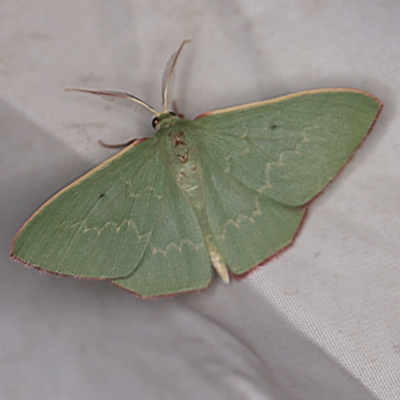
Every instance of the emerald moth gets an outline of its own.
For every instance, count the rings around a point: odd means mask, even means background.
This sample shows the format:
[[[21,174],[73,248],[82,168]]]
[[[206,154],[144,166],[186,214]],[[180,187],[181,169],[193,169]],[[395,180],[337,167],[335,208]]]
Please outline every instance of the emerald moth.
[[[96,94],[121,104],[141,107],[154,115],[153,126],[156,131],[153,137],[129,142],[124,149],[65,188],[45,203],[20,229],[13,242],[11,256],[29,266],[57,274],[92,279],[105,279],[143,298],[166,296],[205,289],[211,284],[214,269],[225,283],[232,277],[243,276],[291,244],[304,218],[308,205],[333,179],[345,165],[371,129],[382,106],[378,99],[363,91],[352,89],[326,89],[306,91],[273,99],[206,113],[190,121],[168,111],[168,89],[177,59],[186,40],[167,62],[162,84],[163,112],[158,112],[137,97],[122,92],[70,89]]]

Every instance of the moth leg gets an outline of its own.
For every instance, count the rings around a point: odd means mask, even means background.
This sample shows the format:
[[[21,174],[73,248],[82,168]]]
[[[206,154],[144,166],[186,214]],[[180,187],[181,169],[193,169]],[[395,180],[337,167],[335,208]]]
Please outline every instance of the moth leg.
[[[138,140],[139,139],[133,139],[125,143],[119,144],[108,144],[104,142],[101,140],[98,141],[100,145],[106,148],[121,148],[126,147]]]
[[[184,119],[184,114],[179,112],[177,105],[177,100],[173,100],[172,103],[172,110],[175,115],[182,119]]]

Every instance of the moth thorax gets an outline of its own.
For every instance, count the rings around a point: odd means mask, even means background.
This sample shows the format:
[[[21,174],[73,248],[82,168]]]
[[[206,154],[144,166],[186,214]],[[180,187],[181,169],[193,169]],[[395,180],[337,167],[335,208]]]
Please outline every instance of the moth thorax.
[[[184,164],[188,162],[189,158],[189,152],[190,150],[184,131],[180,130],[176,131],[172,131],[169,135],[170,140],[172,143],[173,148],[173,152],[180,162]]]

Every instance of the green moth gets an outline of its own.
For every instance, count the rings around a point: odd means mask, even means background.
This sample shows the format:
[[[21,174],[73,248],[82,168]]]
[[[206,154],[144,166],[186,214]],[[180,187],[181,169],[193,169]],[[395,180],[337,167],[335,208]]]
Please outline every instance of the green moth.
[[[116,102],[142,107],[154,115],[153,124],[156,130],[154,137],[131,142],[120,152],[62,190],[47,202],[21,227],[13,242],[11,257],[30,266],[57,274],[96,279],[108,279],[117,285],[142,297],[158,297],[205,289],[211,284],[214,269],[224,282],[229,282],[230,276],[241,277],[291,244],[304,218],[308,203],[320,193],[345,165],[371,129],[382,106],[379,100],[368,93],[352,89],[326,89],[303,92],[274,99],[202,114],[192,122],[167,111],[168,85],[185,40],[169,60],[163,79],[163,112],[158,112],[141,100],[127,93],[83,90]]]

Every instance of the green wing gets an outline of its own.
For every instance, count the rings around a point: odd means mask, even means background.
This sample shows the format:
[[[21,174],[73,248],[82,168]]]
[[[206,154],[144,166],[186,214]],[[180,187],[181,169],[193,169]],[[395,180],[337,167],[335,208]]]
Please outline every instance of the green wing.
[[[220,251],[230,270],[237,275],[243,274],[281,250],[292,242],[305,214],[305,208],[298,208],[311,200],[329,183],[345,164],[360,144],[370,129],[381,106],[375,98],[358,91],[342,90],[329,90],[304,93],[266,102],[211,113],[196,119],[193,131],[202,157],[202,168],[204,180],[205,203],[212,231]]]
[[[105,162],[64,189],[42,206],[22,227],[14,242],[12,256],[26,263],[56,273],[83,277],[100,279],[126,276],[133,271],[141,259],[152,233],[154,225],[153,217],[160,209],[164,183],[165,168],[160,161],[158,145],[155,140],[145,140],[137,145],[133,145]]]
[[[285,205],[274,200],[263,194],[259,193],[228,175],[209,159],[205,158],[202,167],[202,171],[204,179],[204,194],[208,218],[212,232],[222,257],[230,270],[236,275],[241,275],[263,262],[283,248],[290,244],[305,214],[305,210]]]
[[[160,209],[155,218],[153,231],[147,247],[138,267],[131,275],[126,278],[115,280],[116,284],[130,291],[138,293],[144,297],[153,297],[205,289],[211,283],[212,275],[212,267],[199,223],[191,205],[178,186],[169,170],[165,176],[165,188]]]
[[[372,126],[381,107],[381,103],[375,98],[362,91],[344,89],[327,89],[300,93],[272,100],[205,114],[194,121],[197,129],[202,135],[202,151],[226,173],[249,187],[286,205],[299,206],[304,205],[317,195],[336,175],[360,145]]]
[[[101,279],[126,277],[134,272],[132,279],[116,280],[118,284],[141,295],[163,295],[171,293],[206,288],[211,280],[211,267],[199,226],[190,207],[184,200],[176,184],[167,173],[164,154],[157,140],[149,139],[128,148],[102,164],[54,196],[27,221],[14,240],[12,256],[25,263],[58,274]],[[200,266],[194,271],[187,271],[189,262],[195,262]]]

